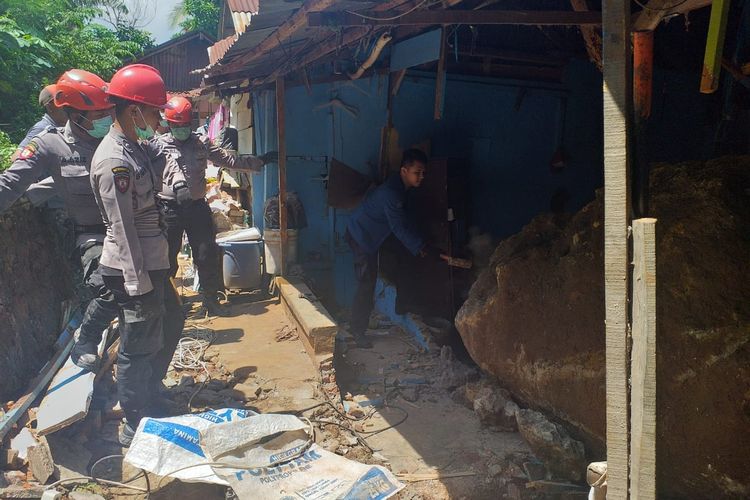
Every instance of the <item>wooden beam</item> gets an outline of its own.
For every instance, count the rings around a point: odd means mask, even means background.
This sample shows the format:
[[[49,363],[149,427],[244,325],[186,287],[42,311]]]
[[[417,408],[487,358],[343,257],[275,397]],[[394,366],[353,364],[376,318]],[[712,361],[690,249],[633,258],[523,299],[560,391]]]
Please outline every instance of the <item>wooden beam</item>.
[[[590,26],[580,26],[581,34],[584,40],[587,52],[592,63],[601,71],[602,69],[602,56],[601,52],[602,48],[602,40],[600,32],[596,27]],[[589,10],[586,0],[571,0],[571,5],[575,11],[584,12]]]
[[[280,272],[281,276],[285,276],[286,272],[286,260],[288,253],[287,210],[286,199],[286,152],[285,129],[285,95],[284,78],[282,77],[276,80],[276,107],[277,115],[278,143],[278,173],[279,195],[279,225],[281,249],[281,257]]]
[[[367,34],[370,30],[367,28],[356,28],[351,30],[347,30],[340,39],[337,35],[330,37],[327,41],[323,42],[318,45],[301,59],[295,62],[294,67],[288,67],[285,65],[280,65],[268,76],[252,81],[256,85],[262,85],[272,82],[285,75],[291,72],[297,67],[304,67],[313,63],[338,49],[358,40]]]
[[[217,66],[214,71],[210,71],[212,76],[228,73],[239,70],[244,66],[277,47],[289,38],[300,29],[307,26],[307,12],[321,11],[326,9],[335,3],[335,0],[309,0],[304,3],[302,7],[298,10],[272,33],[260,43],[244,54],[240,56],[224,66]]]
[[[485,57],[498,60],[519,62],[535,64],[546,66],[564,66],[569,56],[561,54],[558,58],[543,54],[488,47],[477,47],[470,49],[463,49],[459,48],[458,55],[468,57]]]
[[[436,75],[436,77],[434,111],[434,120],[438,120],[442,119],[444,109],[445,95],[445,89],[447,81],[446,66],[446,29],[444,26],[441,31],[438,65]]]
[[[700,89],[700,93],[713,93],[718,89],[721,70],[721,64],[730,4],[730,0],[715,0],[712,5],[711,13],[709,24]]]
[[[632,27],[632,31],[653,31],[663,19],[668,18],[672,16],[681,14],[710,5],[713,0],[687,0],[683,2],[676,0],[649,0],[645,5],[646,7],[635,15]]]
[[[628,499],[628,364],[628,232],[629,197],[628,174],[628,123],[631,81],[629,68],[630,58],[630,43],[629,30],[630,0],[602,0],[603,42],[604,172],[605,203],[604,226],[604,242],[606,387],[607,421],[606,430],[608,473],[607,499],[611,500]]]
[[[213,82],[213,78],[219,75],[236,71],[278,47],[299,30],[307,26],[307,14],[311,12],[323,11],[335,3],[335,0],[307,0],[303,6],[281,25],[262,42],[224,66],[217,66],[210,74],[209,81]],[[416,1],[410,0],[406,2],[402,0],[389,0],[380,4],[372,10],[376,12],[383,12]]]
[[[312,27],[369,26],[436,25],[463,24],[478,25],[501,25],[505,24],[520,25],[601,25],[601,13],[594,11],[583,12],[565,11],[520,11],[498,10],[489,11],[441,10],[432,11],[418,11],[396,18],[392,16],[380,18],[372,16],[363,17],[357,14],[348,12],[309,12],[308,17],[308,24]]]
[[[656,500],[656,323],[656,250],[655,235],[656,219],[645,218],[633,221],[633,252],[634,260],[633,283],[632,351],[631,362],[632,385],[631,404],[631,455],[630,492],[632,500]]]

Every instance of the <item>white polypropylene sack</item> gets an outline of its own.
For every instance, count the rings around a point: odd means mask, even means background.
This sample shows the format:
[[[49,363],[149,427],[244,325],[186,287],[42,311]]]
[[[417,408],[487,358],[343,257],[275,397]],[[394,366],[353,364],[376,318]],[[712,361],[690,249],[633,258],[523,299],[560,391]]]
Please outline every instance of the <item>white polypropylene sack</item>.
[[[270,414],[253,416],[246,419],[210,427],[201,432],[201,446],[208,460],[222,464],[226,467],[213,467],[215,473],[230,485],[239,499],[244,500],[258,499],[349,500],[385,500],[405,487],[386,468],[358,463],[327,451],[314,444],[310,445],[311,437],[305,430],[309,426],[295,416]]]
[[[201,439],[200,433],[216,425],[245,419],[256,414],[251,411],[239,409],[220,409],[202,413],[159,419],[145,418],[141,420],[133,440],[124,460],[133,466],[161,476],[169,475],[187,482],[203,482],[227,485],[224,480],[216,476],[208,465],[198,466],[209,462],[200,446]],[[192,465],[197,466],[173,473],[177,470]]]

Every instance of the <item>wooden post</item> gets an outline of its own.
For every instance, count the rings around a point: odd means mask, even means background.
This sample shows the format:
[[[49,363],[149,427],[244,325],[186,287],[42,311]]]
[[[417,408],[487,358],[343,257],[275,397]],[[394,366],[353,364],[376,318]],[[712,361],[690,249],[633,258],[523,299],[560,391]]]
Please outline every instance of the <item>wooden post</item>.
[[[286,264],[288,244],[287,221],[286,190],[286,154],[285,131],[285,95],[284,78],[281,77],[276,80],[276,105],[277,115],[278,143],[278,157],[279,207],[279,222],[281,253],[280,275],[285,277],[286,271]]]
[[[434,112],[434,119],[438,120],[442,119],[444,108],[445,95],[446,77],[446,27],[443,26],[440,39],[440,53],[436,77]]]
[[[655,235],[656,219],[644,218],[633,221],[633,250],[634,260],[633,283],[632,346],[631,366],[632,382],[631,405],[631,455],[630,492],[632,500],[656,500],[656,254]]]
[[[631,81],[629,67],[629,55],[630,41],[629,32],[630,2],[625,0],[604,0],[602,4],[603,49],[604,165],[605,206],[604,227],[606,370],[607,438],[608,485],[607,496],[609,500],[628,499],[628,349],[627,341],[628,299],[628,215],[629,211],[628,160],[628,123]]]
[[[730,4],[730,0],[714,0],[712,4],[709,26],[706,43],[706,47],[700,89],[700,93],[714,93],[718,88],[720,75],[722,55]]]

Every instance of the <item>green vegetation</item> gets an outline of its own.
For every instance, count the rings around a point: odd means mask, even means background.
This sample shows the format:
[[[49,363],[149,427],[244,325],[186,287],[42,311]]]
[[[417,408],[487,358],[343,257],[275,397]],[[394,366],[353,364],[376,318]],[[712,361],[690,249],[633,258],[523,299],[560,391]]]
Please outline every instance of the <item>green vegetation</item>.
[[[110,28],[96,21],[102,16],[104,7],[111,6],[113,0],[103,2],[80,0],[0,0],[0,109],[0,168],[5,168],[3,161],[8,139],[13,145],[21,140],[30,126],[40,118],[43,112],[38,106],[37,97],[42,87],[57,80],[60,74],[71,68],[86,69],[108,80],[124,59],[134,57],[153,46],[153,40],[149,34],[128,23],[121,23]]]
[[[222,0],[183,0],[175,6],[172,15],[172,27],[179,27],[181,31],[175,34],[175,37],[185,33],[198,30],[203,31],[216,38],[218,34],[219,21],[221,13]]]

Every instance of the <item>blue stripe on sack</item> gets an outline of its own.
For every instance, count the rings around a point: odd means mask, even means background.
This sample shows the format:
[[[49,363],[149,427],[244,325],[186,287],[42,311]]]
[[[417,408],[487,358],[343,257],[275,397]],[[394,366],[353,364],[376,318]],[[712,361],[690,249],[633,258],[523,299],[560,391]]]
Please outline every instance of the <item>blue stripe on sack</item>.
[[[162,422],[152,419],[148,419],[144,425],[143,432],[157,436],[198,456],[205,458],[205,456],[199,445],[200,439],[198,430],[183,425],[166,422]]]
[[[79,378],[89,372],[87,370],[81,369],[79,372],[69,377],[53,387],[48,390],[46,394],[50,394]]]
[[[372,467],[369,471],[358,480],[343,497],[342,500],[382,500],[386,498],[397,491],[398,487],[390,481],[388,477],[378,468]]]

